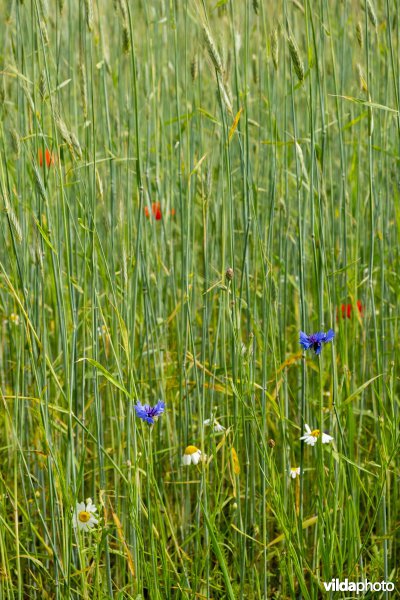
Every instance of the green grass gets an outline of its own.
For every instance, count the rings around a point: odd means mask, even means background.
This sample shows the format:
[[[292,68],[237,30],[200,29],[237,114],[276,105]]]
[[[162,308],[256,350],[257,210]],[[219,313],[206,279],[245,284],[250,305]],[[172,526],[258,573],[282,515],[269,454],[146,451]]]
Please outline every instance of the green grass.
[[[220,1],[165,2],[8,0],[1,2],[0,53],[1,169],[0,316],[2,323],[0,350],[1,407],[0,418],[0,597],[6,599],[264,599],[346,597],[346,593],[325,593],[323,583],[335,579],[399,582],[399,458],[399,231],[400,91],[398,2],[300,1],[277,3]],[[90,496],[98,508],[100,523],[90,534],[76,531],[71,520],[76,504]],[[335,343],[326,345],[320,357],[300,352],[299,331],[325,331],[335,328]],[[135,416],[134,402],[155,403],[159,397],[166,401],[166,412],[152,428]],[[306,423],[333,435],[332,445],[304,446],[299,439]],[[196,445],[208,458],[197,466],[180,465],[185,446]],[[202,422],[213,414],[227,430],[218,436]],[[301,466],[302,476],[292,481],[288,467]],[[352,305],[351,318],[342,318],[341,304]],[[160,203],[161,219],[154,218],[152,203]],[[46,165],[46,149],[54,155],[54,164]]]

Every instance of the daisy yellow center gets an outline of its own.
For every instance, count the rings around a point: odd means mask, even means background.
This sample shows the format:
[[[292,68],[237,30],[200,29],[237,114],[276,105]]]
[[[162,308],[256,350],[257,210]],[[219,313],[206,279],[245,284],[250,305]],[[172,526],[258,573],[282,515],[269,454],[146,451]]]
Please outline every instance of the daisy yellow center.
[[[89,512],[87,511],[81,511],[80,513],[79,511],[78,517],[79,521],[83,523],[87,523],[90,519],[91,516]]]
[[[316,429],[312,431],[310,435],[314,437],[318,438],[320,434],[320,430],[318,429]]]
[[[184,452],[185,455],[191,455],[197,452],[198,452],[198,448],[194,446],[187,446]]]

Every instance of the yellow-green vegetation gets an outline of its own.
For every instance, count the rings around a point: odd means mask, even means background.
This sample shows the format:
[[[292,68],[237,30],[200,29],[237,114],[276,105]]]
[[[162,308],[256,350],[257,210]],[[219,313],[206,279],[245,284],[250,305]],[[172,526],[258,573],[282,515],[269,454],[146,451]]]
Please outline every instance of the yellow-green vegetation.
[[[398,581],[400,481],[399,459],[399,309],[400,125],[399,2],[285,0],[278,2],[220,0],[2,0],[0,16],[0,237],[0,383],[0,599],[152,599],[310,599],[348,597],[342,592],[325,592],[324,581]],[[300,346],[299,334],[334,331],[336,336],[317,354]],[[161,399],[153,425],[143,419],[151,410],[134,406],[155,406]]]

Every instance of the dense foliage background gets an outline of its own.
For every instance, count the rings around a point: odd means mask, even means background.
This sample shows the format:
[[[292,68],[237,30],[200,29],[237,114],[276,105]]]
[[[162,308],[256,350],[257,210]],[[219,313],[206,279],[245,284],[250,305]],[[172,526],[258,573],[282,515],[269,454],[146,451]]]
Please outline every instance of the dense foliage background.
[[[2,598],[152,598],[318,598],[325,594],[323,584],[331,578],[397,582],[399,558],[399,388],[398,367],[400,91],[398,2],[285,0],[281,3],[214,1],[3,0],[0,4],[1,190],[0,307],[2,330],[0,349],[1,404],[0,421],[0,594]],[[90,534],[74,530],[72,517],[76,504],[90,496],[98,508],[100,523]],[[335,342],[325,345],[319,358],[299,346],[299,332],[325,331],[335,329]],[[161,397],[167,409],[152,427],[135,416],[135,401],[153,405]],[[333,435],[333,443],[311,447],[300,442],[305,423]],[[185,446],[194,444],[208,457],[197,465],[181,466]],[[226,431],[218,433],[202,422],[215,416]],[[289,468],[299,466],[302,475],[292,480]]]

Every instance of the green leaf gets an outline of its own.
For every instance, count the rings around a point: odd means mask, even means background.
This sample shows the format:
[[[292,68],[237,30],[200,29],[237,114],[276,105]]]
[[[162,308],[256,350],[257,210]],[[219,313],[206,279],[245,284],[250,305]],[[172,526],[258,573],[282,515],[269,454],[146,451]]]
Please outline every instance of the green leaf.
[[[233,590],[224,556],[216,537],[213,526],[210,521],[206,512],[203,505],[201,504],[206,523],[210,536],[211,540],[211,544],[220,565],[223,576],[225,581],[226,589],[226,598],[229,598],[231,600],[235,600],[235,596]]]
[[[356,390],[345,400],[343,402],[340,406],[340,408],[348,404],[356,398],[364,389],[370,385],[373,381],[382,376],[381,374],[372,378],[363,384]]]
[[[100,363],[93,359],[84,357],[85,358],[78,359],[77,362],[87,361],[90,364],[100,371],[101,374],[111,383],[125,394],[130,399],[130,394],[123,385],[118,382]]]

